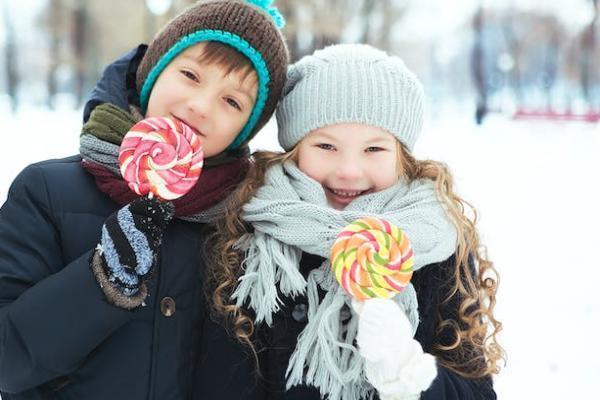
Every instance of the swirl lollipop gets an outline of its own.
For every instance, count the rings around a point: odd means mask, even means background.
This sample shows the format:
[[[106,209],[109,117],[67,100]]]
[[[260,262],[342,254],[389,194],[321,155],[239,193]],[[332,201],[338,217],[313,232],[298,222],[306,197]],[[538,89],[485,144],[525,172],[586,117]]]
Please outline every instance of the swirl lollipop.
[[[391,298],[407,286],[412,276],[414,261],[412,247],[405,233],[397,227],[382,219],[371,217],[366,217],[357,220],[346,226],[338,236],[331,250],[331,264],[336,278],[346,292],[358,300],[365,300],[371,298]]]
[[[147,194],[151,197],[155,196],[164,200],[173,200],[185,195],[196,183],[203,168],[203,151],[200,139],[190,127],[178,120],[160,117],[151,117],[143,120],[134,125],[125,136],[121,144],[119,155],[119,163],[122,176],[128,183],[129,188],[136,193],[143,196]]]

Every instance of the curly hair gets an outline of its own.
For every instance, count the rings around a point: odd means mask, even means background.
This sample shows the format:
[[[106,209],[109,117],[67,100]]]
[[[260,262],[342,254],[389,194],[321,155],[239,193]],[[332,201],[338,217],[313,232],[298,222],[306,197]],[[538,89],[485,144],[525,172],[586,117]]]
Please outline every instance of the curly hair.
[[[257,359],[257,354],[252,342],[252,336],[254,332],[254,325],[253,318],[243,309],[238,307],[231,302],[231,296],[242,273],[241,266],[244,255],[235,247],[241,237],[249,232],[250,228],[241,218],[242,207],[249,201],[263,184],[266,171],[273,165],[295,157],[296,151],[292,151],[288,153],[257,152],[252,155],[246,176],[235,191],[228,197],[224,217],[215,222],[214,233],[210,235],[205,243],[205,253],[209,266],[206,272],[204,289],[210,305],[211,314],[215,320],[221,322],[226,329],[232,332],[238,341],[249,346]]]
[[[499,276],[491,261],[487,258],[485,250],[480,244],[479,234],[476,229],[477,213],[471,205],[454,193],[452,176],[445,164],[430,160],[416,160],[401,143],[397,140],[398,174],[404,174],[410,181],[418,179],[429,179],[435,182],[438,199],[443,203],[458,232],[458,240],[455,260],[454,281],[445,302],[458,295],[461,301],[457,320],[438,318],[437,330],[451,329],[455,340],[451,343],[438,345],[433,350],[441,365],[465,377],[474,378],[488,377],[499,372],[499,362],[505,358],[503,348],[498,344],[497,334],[503,327],[494,315]],[[251,314],[231,302],[231,296],[242,273],[241,264],[244,256],[235,245],[251,228],[241,218],[242,206],[250,200],[263,183],[266,171],[275,164],[297,159],[298,150],[297,146],[288,153],[258,152],[253,154],[251,166],[245,179],[230,197],[224,218],[216,223],[214,234],[209,239],[210,250],[206,254],[211,257],[206,283],[207,293],[212,299],[211,308],[214,316],[221,320],[240,342],[250,346],[256,358],[256,352],[252,340],[254,325]]]
[[[452,319],[438,320],[437,332],[450,328],[455,339],[453,343],[437,345],[434,349],[441,365],[463,376],[471,378],[479,378],[499,373],[500,362],[505,359],[505,352],[496,339],[503,325],[493,316],[499,280],[499,275],[492,263],[487,257],[487,251],[480,243],[479,233],[476,228],[477,212],[473,206],[455,193],[452,174],[444,163],[430,160],[416,160],[407,149],[398,142],[398,147],[403,172],[410,181],[418,179],[429,179],[434,181],[438,198],[444,205],[457,230],[458,236],[454,273],[454,282],[444,302],[448,302],[456,295],[461,299],[457,320]],[[475,268],[470,265],[470,259]]]

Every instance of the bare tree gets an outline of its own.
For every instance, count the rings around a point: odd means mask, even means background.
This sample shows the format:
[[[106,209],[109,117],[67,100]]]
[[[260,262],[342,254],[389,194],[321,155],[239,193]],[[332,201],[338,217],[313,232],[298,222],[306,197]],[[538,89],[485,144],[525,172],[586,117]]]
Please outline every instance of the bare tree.
[[[581,45],[582,49],[580,67],[580,81],[581,87],[584,97],[591,109],[595,109],[600,106],[597,91],[597,87],[600,83],[598,80],[598,73],[597,69],[600,67],[597,63],[597,42],[596,37],[597,23],[599,15],[599,4],[598,0],[591,0],[593,4],[593,17],[590,23],[583,32],[581,39]]]
[[[363,33],[359,42],[367,43],[382,49],[388,50],[392,50],[392,30],[396,23],[400,21],[406,11],[406,7],[399,5],[395,0],[364,0],[363,7],[359,16],[360,20],[363,21]]]
[[[545,48],[543,67],[542,85],[546,95],[546,107],[548,111],[551,111],[553,107],[552,100],[552,90],[558,78],[559,58],[561,47],[561,38],[564,34],[562,28],[556,19],[557,18],[551,17],[552,23],[548,24],[549,32],[545,35],[548,39]]]
[[[356,13],[357,6],[357,1],[347,0],[311,0],[304,3],[310,6],[310,31],[312,34],[312,41],[309,52],[311,52],[316,49],[340,42],[343,32],[349,21],[351,21]]]
[[[392,43],[391,33],[394,26],[402,17],[406,7],[393,0],[307,0],[302,2],[295,0],[279,0],[276,4],[286,19],[287,23],[284,31],[293,60],[300,58],[303,54],[312,53],[315,49],[346,40],[349,26],[357,26],[360,31],[360,35],[351,39],[370,44],[391,51]]]
[[[19,85],[20,77],[18,73],[17,62],[18,64],[16,41],[14,27],[12,20],[9,15],[6,2],[2,3],[3,11],[3,20],[5,28],[5,32],[6,38],[4,51],[5,59],[6,80],[7,92],[10,99],[12,112],[16,111],[18,107],[18,101],[17,90]]]
[[[61,31],[62,13],[62,5],[61,0],[50,0],[47,8],[46,21],[49,40],[48,53],[48,68],[46,76],[47,94],[47,104],[49,108],[54,108],[54,102],[57,91],[57,70],[61,62],[60,49],[60,45],[62,37]]]
[[[299,18],[297,14],[297,7],[295,7],[292,1],[280,1],[277,5],[286,22],[284,29],[286,33],[286,40],[287,42],[291,60],[298,60],[301,56],[301,46],[298,35],[299,27]]]
[[[88,32],[86,28],[88,25],[88,15],[85,0],[78,0],[75,4],[71,12],[72,17],[71,40],[74,69],[74,76],[75,96],[77,105],[81,104],[86,93],[87,72],[86,63],[86,50],[88,42]]]
[[[380,1],[380,10],[382,17],[382,22],[379,34],[378,41],[373,44],[383,49],[390,50],[392,46],[392,39],[391,34],[394,26],[404,15],[407,9],[406,7],[400,7],[392,0]]]
[[[474,37],[471,55],[471,69],[476,95],[476,104],[475,119],[477,124],[481,124],[488,110],[487,99],[487,93],[485,67],[484,62],[485,58],[483,36],[484,12],[480,3],[473,17],[472,24]]]
[[[521,75],[522,69],[522,61],[525,44],[524,36],[519,28],[523,26],[522,21],[529,22],[524,26],[530,26],[531,21],[527,21],[526,17],[512,11],[505,14],[503,18],[502,29],[507,46],[508,54],[512,60],[513,65],[508,72],[509,84],[515,96],[516,100],[519,105],[523,103],[523,84]]]
[[[370,17],[373,13],[376,7],[376,0],[364,0],[363,5],[362,11],[362,15],[367,16],[362,20],[363,22],[362,33],[359,41],[362,43],[367,43],[371,41],[372,29],[372,19]]]

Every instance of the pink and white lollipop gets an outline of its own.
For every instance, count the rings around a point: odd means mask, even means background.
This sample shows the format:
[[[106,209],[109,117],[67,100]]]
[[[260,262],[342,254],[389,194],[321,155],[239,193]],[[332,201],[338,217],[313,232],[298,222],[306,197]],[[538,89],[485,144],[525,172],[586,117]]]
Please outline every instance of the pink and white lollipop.
[[[194,133],[193,129],[180,121],[164,117],[152,117],[143,120],[134,125],[125,136],[120,146],[119,159],[120,170],[130,189],[141,196],[149,195],[151,197],[155,196],[164,200],[174,200],[186,194],[196,183],[202,171],[204,155],[200,137]]]

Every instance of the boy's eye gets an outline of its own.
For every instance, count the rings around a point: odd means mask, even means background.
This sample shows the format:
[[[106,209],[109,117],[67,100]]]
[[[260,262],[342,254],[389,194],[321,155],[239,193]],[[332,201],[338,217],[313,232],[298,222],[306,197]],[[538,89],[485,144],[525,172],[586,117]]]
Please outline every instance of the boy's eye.
[[[227,103],[236,109],[240,111],[242,110],[242,109],[239,103],[234,99],[230,98],[226,98]]]
[[[317,144],[317,147],[324,150],[332,150],[335,148],[330,144],[324,143],[321,143]]]
[[[187,78],[196,82],[200,81],[199,80],[197,76],[193,73],[191,71],[183,70],[180,72]]]
[[[380,147],[375,146],[371,146],[366,149],[366,152],[376,152],[383,151],[386,150]]]

